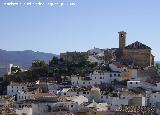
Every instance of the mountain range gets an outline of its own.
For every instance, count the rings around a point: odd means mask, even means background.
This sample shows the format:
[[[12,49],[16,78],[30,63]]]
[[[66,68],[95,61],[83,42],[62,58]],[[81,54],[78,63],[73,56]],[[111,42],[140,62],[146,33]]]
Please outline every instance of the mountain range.
[[[8,51],[0,49],[0,66],[8,65],[9,64],[13,64],[18,65],[23,68],[29,68],[31,66],[32,62],[32,60],[43,60],[47,63],[54,57],[52,56],[57,56],[57,55],[50,53],[46,53],[37,51],[37,52],[31,50],[17,51]]]

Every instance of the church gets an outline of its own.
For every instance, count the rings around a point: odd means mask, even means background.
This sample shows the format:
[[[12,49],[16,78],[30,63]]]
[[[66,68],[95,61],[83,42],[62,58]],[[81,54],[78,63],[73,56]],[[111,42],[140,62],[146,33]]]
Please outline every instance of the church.
[[[131,44],[126,46],[126,35],[127,33],[123,31],[117,33],[119,33],[119,48],[117,50],[116,56],[117,60],[118,60],[123,63],[133,65],[144,67],[151,66],[155,65],[154,64],[154,57],[151,52],[152,49],[148,46],[137,41]]]

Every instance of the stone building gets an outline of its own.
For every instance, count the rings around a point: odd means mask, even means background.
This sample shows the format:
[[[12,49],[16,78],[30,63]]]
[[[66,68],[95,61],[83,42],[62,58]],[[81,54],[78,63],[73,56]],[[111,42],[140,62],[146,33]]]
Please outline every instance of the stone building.
[[[122,31],[120,32],[119,33],[119,48],[117,52],[117,60],[123,63],[133,65],[139,66],[143,67],[150,66],[154,65],[154,57],[151,53],[151,48],[146,45],[141,43],[137,41],[127,46],[126,45],[126,32]]]
[[[141,43],[137,41],[127,46],[126,45],[126,35],[127,33],[123,31],[117,33],[119,33],[119,48],[105,49],[101,50],[103,49],[93,48],[95,49],[88,52],[71,52],[61,53],[60,56],[64,61],[69,62],[84,60],[88,59],[89,55],[96,55],[98,53],[103,52],[104,56],[105,63],[110,63],[116,61],[120,62],[124,64],[137,66],[142,67],[153,66],[154,64],[154,57],[151,52],[152,49],[146,45]]]
[[[116,54],[117,48],[111,48],[113,49],[108,49],[104,51],[104,58],[106,63],[110,63],[111,62],[116,61]]]
[[[61,58],[66,62],[72,62],[76,61],[85,60],[88,58],[88,53],[86,52],[65,52],[67,53],[62,53],[60,54],[60,58]]]

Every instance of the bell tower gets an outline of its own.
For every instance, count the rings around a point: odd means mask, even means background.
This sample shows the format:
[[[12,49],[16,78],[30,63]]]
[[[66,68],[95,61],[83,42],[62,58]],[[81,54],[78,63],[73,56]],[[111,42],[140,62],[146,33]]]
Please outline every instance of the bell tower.
[[[124,49],[126,45],[126,35],[127,33],[123,31],[118,32],[119,34],[119,47],[120,49]]]

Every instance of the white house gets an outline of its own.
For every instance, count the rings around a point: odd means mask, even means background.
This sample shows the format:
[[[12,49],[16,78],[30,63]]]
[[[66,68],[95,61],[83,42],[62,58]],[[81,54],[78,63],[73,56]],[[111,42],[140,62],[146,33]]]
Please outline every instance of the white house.
[[[92,80],[94,84],[96,84],[109,83],[107,84],[111,83],[111,82],[116,80],[117,81],[121,81],[122,80],[121,73],[119,72],[115,72],[101,71],[94,71],[94,72],[89,75],[89,76]]]
[[[64,88],[60,91],[60,95],[63,96],[76,96],[76,92],[71,93],[69,90],[72,88]]]
[[[60,97],[56,97],[55,101],[51,100],[50,102],[49,100],[43,101],[38,101],[38,100],[35,102],[31,102],[31,107],[29,107],[23,106],[22,108],[18,108],[17,107],[16,112],[18,115],[22,115],[22,113],[26,113],[28,115],[46,115],[55,114],[53,113],[57,112],[61,110],[64,110],[72,112],[77,112],[80,107],[81,104],[85,102],[88,102],[88,99],[85,97],[81,95],[79,96],[72,96],[68,97],[64,96]]]
[[[127,88],[131,89],[134,88],[140,87],[146,90],[151,91],[160,91],[160,88],[159,90],[160,86],[160,83],[158,83],[155,85],[147,82],[141,81],[127,81]]]
[[[138,80],[138,76],[137,69],[130,69],[132,70],[131,75],[132,79],[137,80]]]
[[[160,108],[160,92],[152,93],[151,91],[151,93],[147,95],[147,100],[148,98],[147,103],[148,101],[148,106],[152,106]]]
[[[102,58],[98,58],[101,56],[96,56],[92,55],[88,57],[88,61],[90,61],[90,62],[99,64],[104,63],[104,59]],[[100,54],[99,53],[99,55],[100,55]]]
[[[33,115],[32,112],[32,107],[22,107],[24,108],[20,108],[16,109],[16,114],[19,115],[23,115],[24,114],[29,115]]]
[[[73,96],[65,97],[67,101],[77,102],[78,104],[79,105],[85,102],[88,102],[88,98],[84,97],[86,96],[80,95],[78,96]]]
[[[91,49],[87,51],[89,55],[94,55],[104,52],[104,50],[97,48],[94,47],[94,49]]]
[[[127,88],[131,88],[142,87],[143,83],[142,85],[141,81],[127,81]]]
[[[46,87],[47,88],[49,93],[52,93],[57,94],[57,92],[59,89],[59,85],[57,83],[51,82],[44,82],[43,80],[43,82],[39,80],[37,82],[36,80],[36,85],[43,86],[41,87]]]
[[[78,103],[76,102],[70,102],[72,101],[64,102],[58,102],[52,103],[54,102],[47,102],[49,101],[45,102],[33,103],[32,102],[31,107],[27,107],[17,108],[16,110],[16,114],[21,115],[25,114],[30,115],[50,115],[55,113],[56,112],[61,111],[59,110],[64,109],[68,111],[77,111],[79,106],[78,107]]]
[[[49,94],[50,93],[58,94],[57,93],[59,89],[59,86],[58,85],[54,83],[49,83],[48,81],[47,85]]]
[[[91,92],[90,89],[82,88],[64,88],[62,89],[64,90],[60,91],[60,95],[63,96],[76,96],[83,95],[83,96],[88,98],[89,100]]]
[[[125,73],[128,69],[128,66],[116,63],[117,64],[111,63],[113,64],[109,64],[109,68],[110,67],[112,71],[116,71],[121,72],[125,71]]]
[[[77,102],[73,102],[69,101],[67,102],[55,102],[57,103],[49,102],[33,103],[32,106],[32,115],[44,115],[45,113],[50,114],[54,113],[55,112],[60,111],[60,109],[64,109],[68,111],[78,111],[78,107],[79,107]]]
[[[28,86],[33,84],[23,83],[12,83],[11,81],[11,84],[7,86],[7,95],[14,96],[19,93],[21,92],[25,92],[28,91]]]
[[[89,108],[93,108],[97,111],[109,111],[110,110],[110,106],[106,103],[97,103],[93,101],[93,102],[88,105],[87,107]]]
[[[34,99],[34,96],[35,94],[31,92],[20,92],[22,93],[18,93],[17,96],[17,101],[27,100]]]
[[[128,105],[128,99],[118,98],[119,97],[114,97],[112,100],[111,106],[111,110],[115,111],[116,110],[122,105]]]
[[[85,86],[83,87],[93,86],[95,84],[94,81],[91,81],[93,80],[88,77],[72,76],[71,75],[71,80],[72,86],[78,86],[80,87]]]
[[[90,73],[90,75],[85,77],[73,76],[71,76],[71,82],[73,86],[76,86],[83,87],[81,86],[85,87],[94,86],[96,84],[104,84],[102,83],[107,84],[109,84],[114,81],[116,80],[117,81],[121,81],[123,80],[120,72],[115,72],[101,71],[97,71],[99,70],[95,71],[92,73]]]

